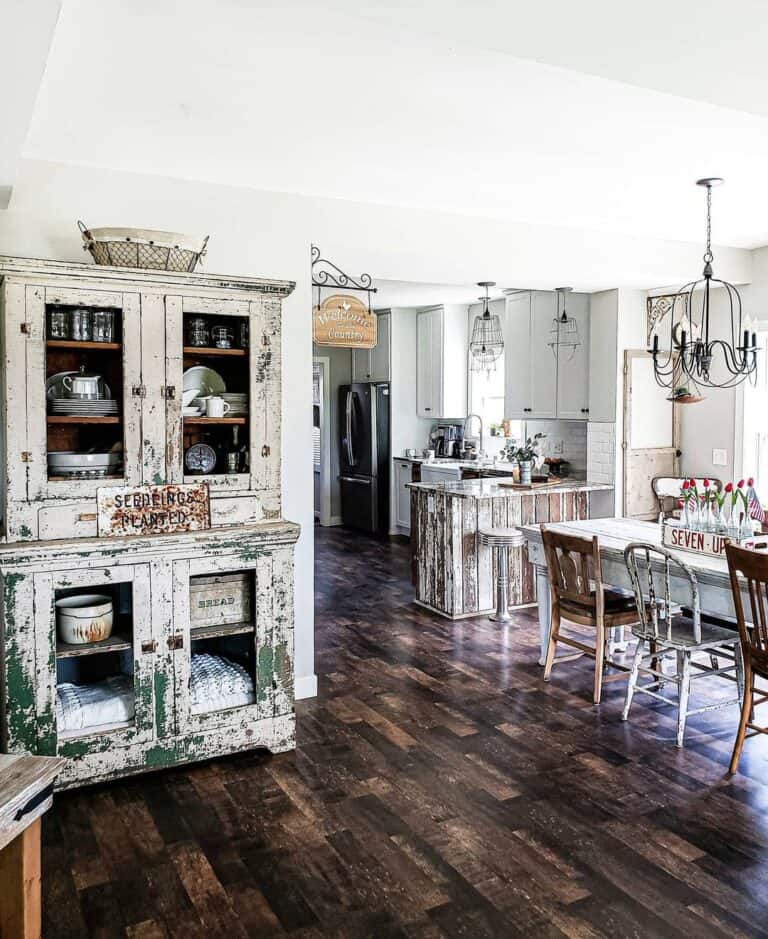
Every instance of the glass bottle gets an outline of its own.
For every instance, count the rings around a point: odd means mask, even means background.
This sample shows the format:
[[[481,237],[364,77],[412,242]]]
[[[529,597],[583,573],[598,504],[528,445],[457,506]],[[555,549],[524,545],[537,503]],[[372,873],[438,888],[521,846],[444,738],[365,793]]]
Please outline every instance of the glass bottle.
[[[189,319],[187,325],[187,345],[197,347],[206,347],[210,345],[210,333],[207,318],[200,316],[194,316]]]

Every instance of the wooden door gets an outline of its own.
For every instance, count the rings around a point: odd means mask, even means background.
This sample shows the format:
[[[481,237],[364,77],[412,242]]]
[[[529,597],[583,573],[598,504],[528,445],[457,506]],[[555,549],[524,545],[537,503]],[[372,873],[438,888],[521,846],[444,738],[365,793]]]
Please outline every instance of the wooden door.
[[[38,663],[46,663],[46,668],[38,668],[35,682],[39,753],[75,757],[149,741],[156,735],[155,654],[160,637],[156,634],[148,564],[140,564],[34,574],[35,618],[35,655]],[[126,700],[132,701],[133,714],[120,719],[69,730],[57,716],[57,685],[91,685],[109,678],[118,678],[126,684]],[[57,629],[56,600],[72,594],[93,594],[109,596],[114,603],[112,636],[100,642],[69,646],[62,642]],[[62,701],[68,700],[62,688]]]
[[[557,360],[557,415],[559,419],[587,420],[589,416],[589,297],[584,294],[570,294],[567,298],[567,315],[576,321],[578,346],[569,347],[565,334],[561,331]]]
[[[292,599],[293,565],[292,549],[279,548],[248,559],[229,556],[195,558],[173,562],[173,664],[177,733],[184,735],[220,728],[223,734],[230,728],[246,728],[255,721],[291,712],[293,705],[294,683],[293,658],[293,606]],[[202,676],[193,680],[193,657],[205,655],[238,664],[251,684],[252,700],[231,704],[217,695],[211,697],[201,693]],[[231,605],[243,610],[242,594],[247,596],[247,612],[240,621],[234,622],[219,614]],[[239,578],[231,582],[212,583],[213,578]]]
[[[139,294],[75,288],[27,286],[25,290],[25,332],[10,332],[11,356],[26,373],[27,448],[28,498],[33,501],[95,497],[98,487],[137,485],[142,483],[143,441],[142,437],[143,381],[141,354],[141,300]],[[46,384],[54,375],[76,371],[82,367],[87,373],[101,375],[118,407],[116,413],[105,416],[64,415],[49,413],[52,405],[46,393]],[[112,311],[115,319],[115,342],[107,343],[50,338],[47,334],[46,316],[54,309],[86,309],[94,313],[104,310]],[[122,469],[112,467],[105,478],[66,478],[49,469],[48,454],[56,452],[107,452],[111,450],[122,453]]]
[[[504,352],[505,370],[505,415],[512,419],[524,420],[532,414],[531,365],[531,331],[532,293],[527,291],[506,298],[505,346]]]
[[[550,344],[553,339],[552,330],[555,318],[555,295],[547,292],[536,291],[533,296],[531,324],[530,363],[531,377],[531,411],[525,415],[529,418],[555,418],[557,411],[557,385],[558,365],[557,358]]]
[[[624,375],[623,512],[624,517],[655,519],[658,515],[658,507],[650,484],[654,476],[679,476],[679,421],[678,408],[668,399],[669,389],[658,387],[654,378],[652,357],[645,350],[625,351]]]

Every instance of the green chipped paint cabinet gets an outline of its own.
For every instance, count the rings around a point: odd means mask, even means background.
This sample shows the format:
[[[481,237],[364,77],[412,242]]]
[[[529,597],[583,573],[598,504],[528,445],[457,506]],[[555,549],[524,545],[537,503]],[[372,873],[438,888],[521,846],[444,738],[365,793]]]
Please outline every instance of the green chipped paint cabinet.
[[[280,492],[280,368],[281,302],[294,285],[283,281],[96,267],[92,265],[0,258],[0,333],[3,368],[0,378],[0,618],[0,748],[5,752],[67,757],[57,785],[72,786],[260,747],[279,752],[295,744],[293,644],[293,554],[299,526],[282,519]],[[189,483],[207,481],[211,496],[210,530],[120,537],[98,529],[97,495],[99,488]],[[110,637],[78,645],[64,643],[57,629],[57,602],[83,593],[111,599],[113,622]],[[185,373],[212,368],[239,399],[239,410],[220,419],[184,413]],[[110,415],[61,414],[53,405],[64,372],[97,374],[113,403]],[[64,475],[57,468],[62,454],[115,453],[100,477]],[[198,442],[209,445],[218,459],[213,473],[196,476],[183,457]],[[111,336],[77,334],[84,309],[92,322],[112,322]],[[226,675],[213,670],[207,684],[190,680],[204,662],[232,665]],[[218,584],[209,617],[191,614],[210,583]],[[243,611],[241,622],[215,612],[222,602]],[[204,346],[192,327],[202,318]],[[238,453],[234,469],[221,458]],[[217,347],[214,335],[225,335],[225,345]]]

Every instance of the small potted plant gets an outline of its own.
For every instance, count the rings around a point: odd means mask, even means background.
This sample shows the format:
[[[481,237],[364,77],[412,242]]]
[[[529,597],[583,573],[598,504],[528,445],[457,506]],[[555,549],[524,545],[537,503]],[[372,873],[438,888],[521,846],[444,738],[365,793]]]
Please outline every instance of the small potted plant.
[[[540,460],[540,449],[542,440],[547,436],[542,433],[538,433],[533,436],[528,438],[523,446],[517,448],[513,453],[513,457],[518,463],[520,474],[520,484],[531,484],[531,475],[533,464]]]

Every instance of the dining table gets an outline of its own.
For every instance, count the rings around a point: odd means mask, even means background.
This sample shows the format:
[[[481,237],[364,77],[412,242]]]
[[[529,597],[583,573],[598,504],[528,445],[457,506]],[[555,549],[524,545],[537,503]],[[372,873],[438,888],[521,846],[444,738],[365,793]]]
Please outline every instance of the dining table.
[[[548,529],[588,538],[598,536],[603,584],[629,590],[633,589],[623,554],[628,544],[640,542],[657,547],[662,545],[662,533],[659,523],[629,518],[618,517],[612,518],[589,519],[547,525]],[[726,559],[689,550],[671,550],[672,554],[692,570],[698,582],[701,608],[702,612],[717,616],[724,625],[731,625],[736,629],[734,604]],[[551,598],[549,578],[540,525],[521,526],[527,542],[528,559],[534,567],[539,621],[540,651],[539,665],[544,665],[551,625]],[[691,597],[689,580],[684,576],[675,576],[674,571],[670,584],[672,602],[689,606]],[[744,601],[748,610],[749,602],[745,594]]]

